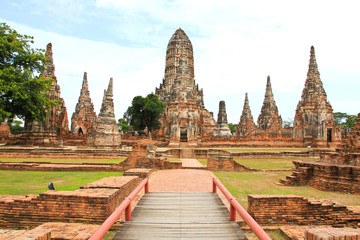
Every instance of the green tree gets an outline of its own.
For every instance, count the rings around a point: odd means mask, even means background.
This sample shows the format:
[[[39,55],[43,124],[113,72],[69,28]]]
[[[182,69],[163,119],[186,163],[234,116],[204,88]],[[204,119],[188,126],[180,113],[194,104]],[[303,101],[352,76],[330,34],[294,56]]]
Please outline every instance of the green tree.
[[[25,35],[21,35],[4,23],[0,23],[0,119],[8,118],[10,122],[16,116],[20,119],[29,121],[38,120],[45,120],[47,113],[47,109],[52,105],[56,104],[56,101],[51,101],[48,97],[47,92],[50,88],[53,79],[45,78],[41,77],[41,72],[43,72],[46,61],[44,50],[38,49],[34,49],[29,45],[34,43],[33,37]]]
[[[123,133],[127,133],[128,129],[130,125],[128,123],[124,118],[120,118],[119,120],[118,118],[118,124],[117,124],[119,127],[119,132]]]
[[[159,118],[165,106],[165,103],[162,103],[155,94],[151,93],[144,98],[142,96],[138,96],[134,97],[132,101],[132,105],[129,107],[124,115],[124,119],[136,130],[142,130],[147,127],[149,131],[155,130],[160,128],[160,122]]]
[[[337,125],[341,127],[345,128],[348,130],[349,130],[353,127],[357,120],[357,117],[358,116],[345,113],[339,112],[335,112],[334,115],[334,121],[335,125]]]
[[[23,125],[23,122],[19,120],[14,120],[10,123],[9,121],[8,125],[9,124],[11,134],[15,135],[17,134],[21,134],[23,132],[24,128],[22,125]]]
[[[236,130],[237,124],[235,124],[229,123],[228,125],[230,130],[233,135]]]

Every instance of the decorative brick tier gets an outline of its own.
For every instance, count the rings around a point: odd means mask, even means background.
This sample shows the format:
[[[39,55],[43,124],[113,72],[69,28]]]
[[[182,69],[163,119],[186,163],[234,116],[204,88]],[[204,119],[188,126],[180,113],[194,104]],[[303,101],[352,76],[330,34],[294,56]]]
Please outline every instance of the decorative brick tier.
[[[285,180],[281,178],[280,183],[285,185],[294,186],[308,185],[317,189],[325,191],[335,191],[356,194],[360,194],[360,166],[350,165],[345,165],[333,164],[325,162],[319,162],[293,161],[296,168],[295,169],[291,176],[287,176]]]
[[[22,228],[35,227],[45,222],[68,222],[70,223],[81,222],[101,224],[115,209],[136,187],[141,181],[140,177],[130,176],[124,177],[113,177],[105,178],[84,186],[80,189],[73,191],[63,191],[49,190],[38,195],[19,196],[7,195],[0,195],[0,227],[5,228]]]
[[[317,200],[309,199],[294,195],[248,195],[248,211],[259,224],[264,225],[289,225],[293,224],[298,225],[331,225],[335,227],[356,226],[360,223],[360,214],[343,205],[338,204],[328,200]]]
[[[326,228],[317,228],[315,229],[310,229],[306,231],[305,232],[305,240],[331,240],[346,239],[353,240],[360,239],[360,231],[359,229],[347,228],[330,228],[332,229]]]

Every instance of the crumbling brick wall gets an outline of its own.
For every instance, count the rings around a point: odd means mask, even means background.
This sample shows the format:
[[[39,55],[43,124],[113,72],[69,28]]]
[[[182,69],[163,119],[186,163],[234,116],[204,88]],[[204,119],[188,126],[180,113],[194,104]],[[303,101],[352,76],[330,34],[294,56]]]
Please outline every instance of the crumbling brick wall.
[[[326,200],[313,200],[294,195],[248,195],[248,213],[261,225],[284,225],[288,224],[303,225],[331,225],[335,227],[343,227],[346,225],[355,225],[360,223],[360,214],[352,211],[348,207]]]
[[[229,152],[221,150],[215,150],[211,149],[208,151],[207,166],[208,170],[215,171],[258,171],[255,169],[253,169],[240,164],[233,160],[232,154]]]
[[[24,228],[35,227],[45,222],[82,222],[97,224],[101,224],[116,208],[136,187],[141,181],[140,177],[130,176],[125,177],[113,177],[105,178],[87,185],[80,189],[73,191],[62,191],[50,190],[38,195],[20,196],[4,195],[0,195],[0,228],[12,228],[17,229]]]

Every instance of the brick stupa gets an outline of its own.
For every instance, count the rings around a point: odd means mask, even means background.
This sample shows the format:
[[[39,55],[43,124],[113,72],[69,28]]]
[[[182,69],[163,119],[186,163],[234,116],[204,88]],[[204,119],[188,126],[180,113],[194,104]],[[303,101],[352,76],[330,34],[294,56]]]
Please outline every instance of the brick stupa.
[[[257,121],[258,124],[258,128],[263,129],[281,129],[282,127],[282,120],[280,115],[279,117],[278,109],[275,102],[274,97],[272,90],[270,78],[270,76],[267,77],[267,82],[265,95],[263,103],[260,114]]]
[[[219,102],[219,109],[217,121],[217,124],[214,130],[213,136],[218,137],[228,137],[232,136],[231,132],[228,125],[226,109],[225,100],[224,102],[223,100]]]
[[[180,27],[173,35],[170,40],[167,47],[166,55],[165,76],[160,88],[156,88],[156,94],[162,102],[167,103],[161,118],[162,127],[156,134],[163,136],[172,143],[183,142],[194,142],[201,139],[204,136],[212,136],[216,123],[211,114],[204,107],[203,94],[203,90],[198,87],[195,83],[194,74],[194,66],[193,47],[186,33]]]
[[[248,98],[248,94],[246,92],[245,97],[244,104],[242,114],[240,118],[240,121],[236,129],[236,136],[243,137],[247,137],[252,135],[256,128],[251,111]]]
[[[90,96],[90,92],[88,88],[88,85],[87,74],[85,71],[84,74],[82,86],[80,93],[79,99],[74,112],[71,119],[71,131],[73,135],[81,136],[82,135],[86,135],[89,130],[94,127],[97,120],[96,112],[94,110],[94,106],[91,100]]]
[[[295,137],[305,138],[303,139],[310,144],[323,145],[327,142],[340,141],[341,135],[338,129],[334,124],[333,117],[333,110],[330,104],[327,100],[327,96],[322,83],[315,56],[315,51],[313,46],[311,46],[309,66],[305,83],[305,86],[302,92],[301,99],[297,105],[294,122]]]
[[[64,99],[60,97],[61,92],[55,74],[55,67],[53,61],[52,43],[47,44],[46,57],[49,62],[45,65],[44,72],[42,73],[42,77],[54,79],[54,80],[51,84],[51,88],[48,94],[50,100],[55,100],[59,102],[59,104],[50,107],[50,111],[45,122],[37,121],[31,122],[25,121],[25,128],[23,133],[24,139],[26,143],[35,144],[59,144],[59,139],[68,134],[69,128],[67,111],[65,105]]]
[[[88,139],[88,143],[98,146],[115,147],[119,147],[121,140],[121,138],[117,124],[114,112],[113,93],[113,80],[111,77],[109,83],[107,90],[104,90],[104,94],[100,112],[97,119],[96,124],[89,134]]]

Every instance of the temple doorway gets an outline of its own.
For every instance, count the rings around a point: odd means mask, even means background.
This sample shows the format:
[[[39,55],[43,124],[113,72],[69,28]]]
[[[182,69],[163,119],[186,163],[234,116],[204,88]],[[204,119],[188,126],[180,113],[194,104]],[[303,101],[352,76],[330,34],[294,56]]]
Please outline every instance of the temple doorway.
[[[78,131],[78,136],[79,136],[83,135],[83,132],[81,126]]]
[[[180,142],[187,142],[187,129],[186,127],[182,127],[181,129],[180,127]]]
[[[327,142],[332,142],[332,128],[328,128],[327,131]]]

